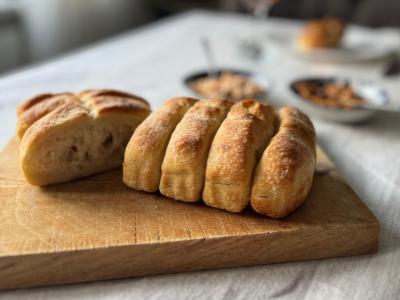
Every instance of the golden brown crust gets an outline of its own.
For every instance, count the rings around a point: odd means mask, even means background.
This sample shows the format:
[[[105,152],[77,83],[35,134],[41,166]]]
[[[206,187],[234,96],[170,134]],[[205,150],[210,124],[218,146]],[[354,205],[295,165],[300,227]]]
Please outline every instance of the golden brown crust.
[[[186,112],[197,100],[192,98],[181,97],[179,98],[174,98],[166,102],[161,108],[154,112],[144,121],[137,128],[131,138],[126,149],[123,167],[123,180],[125,184],[137,190],[142,190],[150,192],[154,192],[158,190],[161,176],[161,166],[170,137],[176,126]]]
[[[280,110],[279,114],[280,124],[278,132],[272,139],[270,143],[264,152],[260,161],[256,169],[251,195],[251,205],[253,209],[262,214],[272,217],[279,218],[284,217],[300,205],[305,200],[311,187],[316,160],[315,139],[315,132],[311,122],[308,118],[297,109],[289,107],[285,107]]]
[[[82,91],[77,96],[82,99],[104,96],[102,97],[112,97],[129,98],[134,99],[141,102],[147,107],[149,108],[149,105],[147,101],[143,98],[134,94],[129,93],[121,91],[110,89],[90,89]]]
[[[80,103],[81,106],[91,111],[92,115],[102,115],[110,113],[120,113],[133,114],[141,118],[146,117],[149,113],[149,104],[142,98],[128,93],[112,90],[90,90],[75,94],[70,93],[50,94],[43,94],[29,99],[20,105],[17,110],[19,117],[17,127],[17,134],[19,138],[22,138],[26,130],[35,122],[57,108],[65,104],[75,102]]]
[[[21,153],[28,151],[30,145],[34,144],[36,140],[42,136],[47,134],[49,130],[56,127],[65,122],[82,118],[89,117],[88,111],[77,103],[72,102],[63,105],[57,108],[33,124],[26,132],[21,141],[20,148]]]
[[[68,103],[77,102],[80,100],[70,93],[61,93],[59,94],[47,94],[36,97],[28,100],[18,107],[18,112],[19,116],[17,126],[17,135],[20,139],[24,135],[25,131],[35,122],[50,112],[63,105]]]
[[[234,105],[221,125],[216,134],[212,144],[208,158],[206,172],[205,185],[203,193],[203,199],[207,205],[227,210],[233,212],[240,212],[248,203],[250,194],[251,184],[254,169],[258,160],[274,132],[275,114],[272,107],[252,100],[244,100]]]
[[[316,141],[315,130],[313,125],[309,118],[303,113],[299,110],[295,108],[291,107],[286,107],[280,110],[280,127],[285,128],[293,132],[293,134],[299,135],[308,145],[311,148],[315,149]]]
[[[131,113],[135,114],[148,112],[148,104],[144,103],[140,100],[133,98],[126,98],[119,96],[118,97],[114,96],[95,96],[97,97],[86,98],[83,103],[83,105],[91,110],[94,114],[99,115],[106,113],[113,112]]]
[[[17,116],[19,116],[33,106],[49,98],[56,97],[62,95],[73,95],[70,93],[58,93],[54,94],[50,93],[46,93],[44,94],[40,94],[30,98],[22,102],[17,108]]]
[[[191,202],[200,200],[201,195],[204,183],[204,175],[207,158],[211,143],[216,131],[225,117],[232,103],[225,100],[201,100],[191,107],[177,126],[170,139],[162,165],[162,173],[160,185],[160,192],[166,196],[174,199]]]

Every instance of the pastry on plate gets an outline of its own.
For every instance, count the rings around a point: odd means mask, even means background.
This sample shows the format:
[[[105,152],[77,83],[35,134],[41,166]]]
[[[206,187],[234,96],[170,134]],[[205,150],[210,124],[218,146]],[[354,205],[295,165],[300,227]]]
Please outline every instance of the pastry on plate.
[[[251,194],[251,205],[254,210],[260,213],[271,217],[278,218],[284,217],[298,207],[306,199],[311,187],[316,161],[316,140],[314,127],[308,117],[295,108],[289,107],[284,107],[279,112],[279,129],[265,150],[258,164],[255,172]]]
[[[141,190],[149,192],[154,192],[159,189],[161,174],[161,167],[169,140],[176,126],[190,107],[198,100],[184,97],[177,97],[166,102],[162,107],[155,111],[138,126],[131,138],[125,151],[123,167],[123,180],[126,185],[137,190]]]
[[[203,200],[207,205],[227,210],[233,212],[240,212],[249,202],[252,179],[255,167],[261,155],[274,133],[275,112],[272,107],[253,100],[244,100],[234,105],[221,125],[216,134],[211,146],[210,152],[208,157],[205,178],[205,185],[203,193]]]
[[[164,195],[171,198],[188,202],[194,202],[200,200],[204,184],[204,177],[207,159],[212,140],[217,130],[222,122],[225,118],[232,104],[229,100],[215,100],[200,100],[190,108],[176,127],[169,142],[161,168],[162,172],[160,186],[160,192]]]
[[[321,19],[313,20],[307,22],[297,39],[297,43],[300,49],[306,50],[318,48],[334,48],[339,47],[345,30],[345,24],[338,19],[334,18],[325,18]]]
[[[20,147],[20,158],[21,168],[28,182],[35,185],[43,186],[70,181],[77,178],[84,177],[121,166],[126,145],[135,129],[150,113],[149,105],[145,100],[137,96],[113,90],[91,90],[76,94],[48,95],[32,99],[20,106],[18,112],[20,120],[19,124],[21,140]]]

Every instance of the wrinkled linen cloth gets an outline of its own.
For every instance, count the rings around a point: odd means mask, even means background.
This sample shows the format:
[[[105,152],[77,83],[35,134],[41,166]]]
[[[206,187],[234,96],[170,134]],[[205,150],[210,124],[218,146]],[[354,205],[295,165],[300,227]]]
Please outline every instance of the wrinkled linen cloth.
[[[383,114],[366,123],[352,126],[324,122],[314,119],[320,144],[330,157],[343,177],[379,219],[381,226],[380,248],[378,254],[259,266],[154,276],[121,280],[0,292],[0,299],[202,299],[399,299],[400,295],[400,115]],[[262,72],[271,79],[271,102],[278,104],[296,104],[286,85],[291,79],[312,74],[339,75],[351,78],[368,78],[386,88],[393,101],[400,101],[400,77],[388,79],[382,77],[383,59],[362,63],[332,64],[303,61],[269,43],[268,31],[285,36],[296,34],[300,23],[278,19],[264,21],[253,21],[244,16],[197,11],[192,11],[125,34],[42,64],[4,76],[0,80],[0,117],[2,121],[0,128],[0,145],[4,146],[15,132],[15,107],[21,100],[41,92],[76,91],[88,88],[108,87],[131,91],[149,99],[154,109],[170,97],[191,94],[181,81],[187,74],[206,67],[199,40],[204,36],[208,36],[214,48],[217,64]],[[245,37],[256,37],[263,41],[267,58],[260,63],[246,59],[238,50],[238,42]],[[400,34],[394,29],[371,33],[385,41],[393,42]],[[359,29],[360,38],[372,32]]]

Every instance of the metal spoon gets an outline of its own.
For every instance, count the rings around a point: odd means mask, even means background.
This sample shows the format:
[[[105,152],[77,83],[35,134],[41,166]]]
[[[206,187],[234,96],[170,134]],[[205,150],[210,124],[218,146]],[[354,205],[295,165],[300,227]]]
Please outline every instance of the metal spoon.
[[[209,77],[216,77],[219,75],[218,74],[216,66],[215,57],[212,48],[211,44],[208,38],[204,37],[202,38],[201,39],[201,44],[203,49],[203,53],[207,63],[207,72]]]

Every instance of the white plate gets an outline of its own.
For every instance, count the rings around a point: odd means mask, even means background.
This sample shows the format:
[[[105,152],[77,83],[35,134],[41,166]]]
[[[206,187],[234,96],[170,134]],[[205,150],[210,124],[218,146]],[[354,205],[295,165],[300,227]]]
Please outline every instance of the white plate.
[[[304,50],[297,47],[296,42],[297,35],[284,35],[276,33],[269,34],[270,41],[276,46],[292,55],[305,60],[323,62],[352,62],[373,60],[383,58],[388,55],[396,47],[386,39],[385,39],[375,30],[361,29],[360,27],[350,26],[346,31],[341,47],[333,49],[316,49]]]

